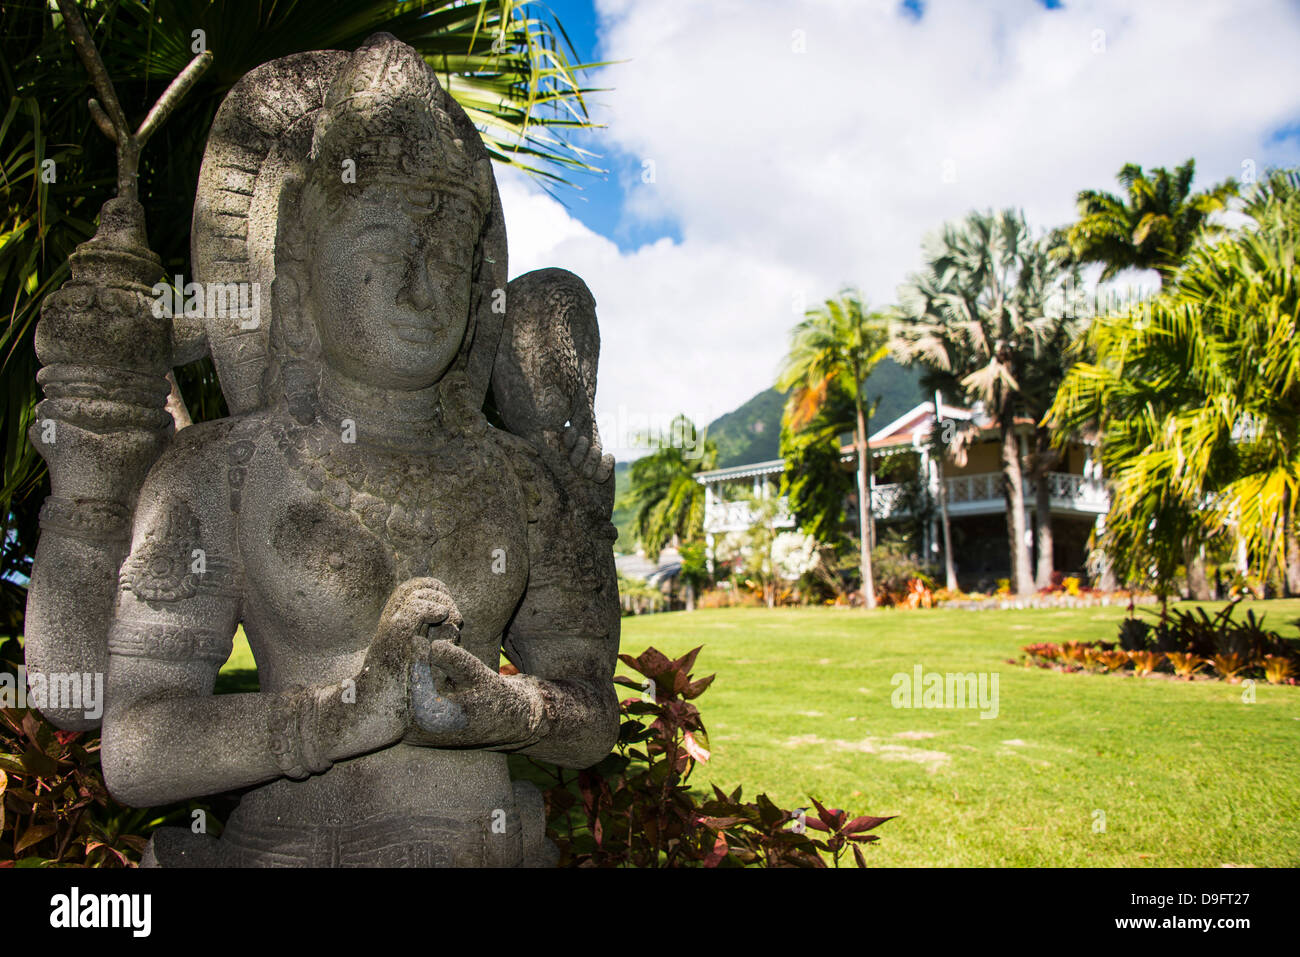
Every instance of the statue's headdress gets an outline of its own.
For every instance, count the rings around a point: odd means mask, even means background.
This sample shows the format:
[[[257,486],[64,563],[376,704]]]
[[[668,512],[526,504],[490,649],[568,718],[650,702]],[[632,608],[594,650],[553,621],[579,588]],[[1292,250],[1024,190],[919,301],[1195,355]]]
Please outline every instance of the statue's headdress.
[[[468,138],[451,111],[464,116],[414,49],[382,33],[354,53],[330,85],[323,107],[316,116],[310,156],[313,179],[333,195],[341,195],[374,182],[396,187],[427,203],[430,190],[439,194],[432,200],[449,199],[478,226],[492,205],[492,178],[487,155],[476,133]],[[351,163],[353,176],[340,175]]]

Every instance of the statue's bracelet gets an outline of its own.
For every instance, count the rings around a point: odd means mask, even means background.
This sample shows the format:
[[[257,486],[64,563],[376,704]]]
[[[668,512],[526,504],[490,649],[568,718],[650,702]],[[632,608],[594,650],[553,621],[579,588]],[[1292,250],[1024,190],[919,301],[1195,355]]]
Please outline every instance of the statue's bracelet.
[[[283,774],[298,781],[329,769],[333,763],[320,753],[317,714],[319,701],[316,689],[299,687],[279,696],[268,718],[270,737],[270,749]]]

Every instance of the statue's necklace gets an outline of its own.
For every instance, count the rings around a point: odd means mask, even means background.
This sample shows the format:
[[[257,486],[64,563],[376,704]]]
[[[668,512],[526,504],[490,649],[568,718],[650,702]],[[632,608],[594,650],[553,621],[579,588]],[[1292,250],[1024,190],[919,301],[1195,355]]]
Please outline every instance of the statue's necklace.
[[[393,547],[403,574],[424,574],[431,547],[473,515],[466,507],[470,489],[480,479],[472,436],[458,436],[435,449],[417,452],[344,442],[336,434],[318,426],[282,426],[276,430],[277,443],[288,464],[328,503],[350,515]]]

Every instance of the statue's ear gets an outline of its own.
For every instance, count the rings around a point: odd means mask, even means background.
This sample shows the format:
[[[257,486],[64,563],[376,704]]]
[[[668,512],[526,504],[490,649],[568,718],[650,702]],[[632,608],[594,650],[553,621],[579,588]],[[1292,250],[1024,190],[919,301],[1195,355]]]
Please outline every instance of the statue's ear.
[[[481,410],[488,392],[506,310],[505,304],[508,270],[504,215],[495,182],[491,177],[490,162],[486,158],[480,168],[486,168],[491,202],[474,251],[472,282],[471,328],[467,332],[457,364],[467,375],[476,411]]]

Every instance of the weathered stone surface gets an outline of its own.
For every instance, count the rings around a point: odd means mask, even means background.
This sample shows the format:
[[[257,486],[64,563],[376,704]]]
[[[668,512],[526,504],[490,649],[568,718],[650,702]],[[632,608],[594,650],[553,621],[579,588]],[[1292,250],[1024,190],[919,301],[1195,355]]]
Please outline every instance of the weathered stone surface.
[[[139,806],[248,787],[220,840],[179,830],[159,833],[145,862],[160,865],[432,866],[544,864],[551,860],[538,793],[507,774],[506,752],[523,752],[570,767],[587,767],[608,753],[617,735],[617,705],[611,681],[618,648],[619,612],[612,554],[612,459],[602,454],[592,412],[599,342],[594,302],[580,279],[560,270],[540,270],[507,285],[504,223],[490,162],[479,135],[414,50],[382,33],[354,53],[320,52],[270,62],[236,84],[214,122],[195,207],[194,260],[199,284],[255,283],[262,292],[260,316],[179,316],[164,341],[176,362],[211,349],[233,415],[171,432],[150,419],[166,446],[160,457],[125,430],[94,432],[106,452],[65,465],[98,494],[71,502],[52,497],[37,565],[28,616],[46,624],[34,643],[52,660],[108,663],[108,700],[103,722],[103,768],[112,793]],[[77,359],[76,345],[51,326],[47,349],[94,370],[113,363],[163,382],[139,408],[162,410],[168,386],[140,343]],[[258,660],[260,693],[214,696],[214,680],[241,623]],[[55,628],[107,589],[117,605],[80,625],[77,647],[64,647]],[[99,549],[76,558],[81,595],[64,583],[68,550]],[[482,410],[490,387],[505,430],[490,426]],[[521,673],[499,674],[502,650]]]

